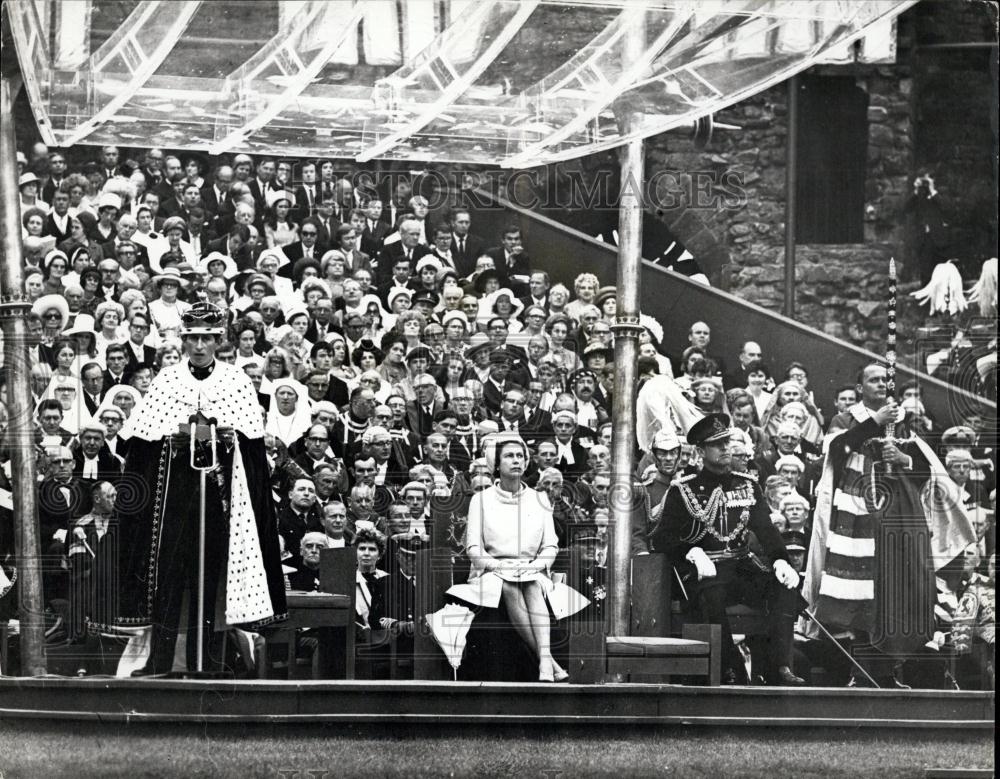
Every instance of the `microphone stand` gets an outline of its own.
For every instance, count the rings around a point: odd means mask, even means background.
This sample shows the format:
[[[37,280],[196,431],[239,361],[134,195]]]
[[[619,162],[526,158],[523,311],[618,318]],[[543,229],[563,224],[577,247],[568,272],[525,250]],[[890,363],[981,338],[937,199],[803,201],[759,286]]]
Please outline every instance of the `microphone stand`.
[[[190,445],[189,458],[190,467],[199,472],[199,515],[198,556],[196,654],[196,674],[204,674],[205,572],[206,523],[206,487],[207,473],[218,467],[217,446],[217,421],[216,417],[206,418],[199,409],[196,413],[189,418],[188,429]],[[208,441],[210,446],[210,457],[208,461],[198,465],[196,441]]]

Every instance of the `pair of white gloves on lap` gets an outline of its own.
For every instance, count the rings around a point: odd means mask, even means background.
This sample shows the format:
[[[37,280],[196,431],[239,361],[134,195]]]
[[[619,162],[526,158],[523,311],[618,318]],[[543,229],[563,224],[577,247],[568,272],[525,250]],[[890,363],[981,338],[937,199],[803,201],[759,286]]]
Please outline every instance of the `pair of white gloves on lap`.
[[[694,547],[686,554],[686,560],[696,567],[699,581],[703,579],[715,577],[717,573],[715,564],[700,547]],[[773,569],[776,577],[780,584],[789,589],[797,587],[799,583],[799,574],[784,560],[779,559],[774,562]]]

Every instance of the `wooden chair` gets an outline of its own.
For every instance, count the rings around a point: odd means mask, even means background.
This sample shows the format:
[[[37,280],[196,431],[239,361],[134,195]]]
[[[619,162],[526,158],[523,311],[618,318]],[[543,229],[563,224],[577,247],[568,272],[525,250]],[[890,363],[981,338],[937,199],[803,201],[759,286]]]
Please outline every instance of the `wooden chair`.
[[[310,629],[317,640],[317,648],[313,655],[311,666],[311,678],[355,678],[355,588],[356,554],[353,548],[322,550],[320,560],[320,578],[322,593],[287,593],[289,615],[287,620],[274,626],[260,629],[265,641],[257,671],[261,678],[270,678],[275,668],[273,657],[275,647],[284,646],[287,653],[287,679],[299,678],[300,668],[297,658],[297,649],[303,637],[303,630]]]
[[[573,619],[570,630],[570,677],[574,683],[600,683],[610,680],[626,679],[630,681],[669,681],[672,676],[703,677],[709,686],[718,686],[721,680],[721,626],[685,624],[680,638],[671,636],[671,583],[672,569],[663,555],[643,555],[632,560],[631,635],[621,636],[609,635],[607,622],[612,606],[610,598],[599,604],[594,602]],[[574,549],[571,553],[571,583],[586,580],[580,554]],[[613,561],[608,558],[607,581],[612,582]],[[579,532],[583,528],[573,528],[570,533]]]

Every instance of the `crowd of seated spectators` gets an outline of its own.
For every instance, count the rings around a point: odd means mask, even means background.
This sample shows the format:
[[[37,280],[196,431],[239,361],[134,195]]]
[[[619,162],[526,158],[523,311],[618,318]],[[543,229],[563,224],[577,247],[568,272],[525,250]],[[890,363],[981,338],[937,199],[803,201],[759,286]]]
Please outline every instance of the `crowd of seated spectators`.
[[[455,205],[431,215],[428,201],[404,178],[393,179],[389,192],[374,174],[337,175],[332,161],[289,161],[239,154],[206,170],[205,161],[148,150],[140,164],[126,161],[115,147],[104,147],[97,159],[71,171],[62,152],[33,148],[20,177],[26,292],[32,304],[30,359],[46,605],[55,613],[92,571],[87,563],[115,515],[115,492],[130,443],[121,431],[160,369],[184,359],[178,332],[182,314],[193,302],[208,301],[226,310],[227,336],[216,355],[250,375],[264,416],[272,489],[289,589],[311,591],[319,588],[318,549],[354,545],[375,594],[358,621],[362,630],[396,625],[401,634],[413,633],[413,598],[380,596],[413,582],[407,555],[427,539],[436,505],[448,505],[448,539],[457,569],[463,565],[465,515],[471,496],[493,484],[479,445],[491,432],[516,431],[531,450],[525,482],[551,495],[561,550],[571,523],[599,521],[595,564],[606,563],[616,296],[592,274],[553,280],[542,267],[543,246],[524,247],[518,226],[481,236],[468,209]],[[662,352],[663,326],[644,314],[639,356],[640,388],[666,383],[671,402],[660,409],[680,428],[704,414],[723,411],[732,418],[735,467],[756,475],[800,571],[804,565],[828,421],[860,400],[852,379],[836,391],[834,407],[820,408],[809,384],[808,354],[766,354],[759,343],[717,344],[709,322],[689,323],[688,347],[679,355]],[[960,580],[946,595],[957,604],[969,587],[993,587],[995,458],[972,425],[941,430],[921,404],[919,386],[905,386],[899,400],[939,450],[976,521],[979,538]],[[10,500],[0,510],[1,594],[10,593],[16,579]],[[652,478],[658,465],[646,445],[637,458],[636,483]],[[683,445],[676,474],[698,470],[697,453]],[[0,486],[10,498],[9,442],[4,441]],[[9,371],[0,388],[0,426],[7,429]],[[82,626],[67,618],[52,638],[74,638]]]

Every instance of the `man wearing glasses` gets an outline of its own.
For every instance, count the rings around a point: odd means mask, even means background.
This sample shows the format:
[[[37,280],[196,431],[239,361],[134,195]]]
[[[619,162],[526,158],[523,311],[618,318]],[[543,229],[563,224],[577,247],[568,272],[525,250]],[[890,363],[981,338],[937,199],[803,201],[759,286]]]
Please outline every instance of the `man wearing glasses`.
[[[145,344],[145,340],[150,332],[149,318],[143,313],[135,313],[128,325],[129,337],[125,344],[125,349],[127,360],[126,373],[131,373],[141,364],[153,365],[156,357],[156,349]]]
[[[327,248],[319,243],[319,228],[313,217],[303,221],[299,232],[300,240],[290,243],[282,249],[290,261],[278,271],[278,275],[288,278],[292,278],[292,271],[296,262],[301,259],[310,259],[319,262]]]

